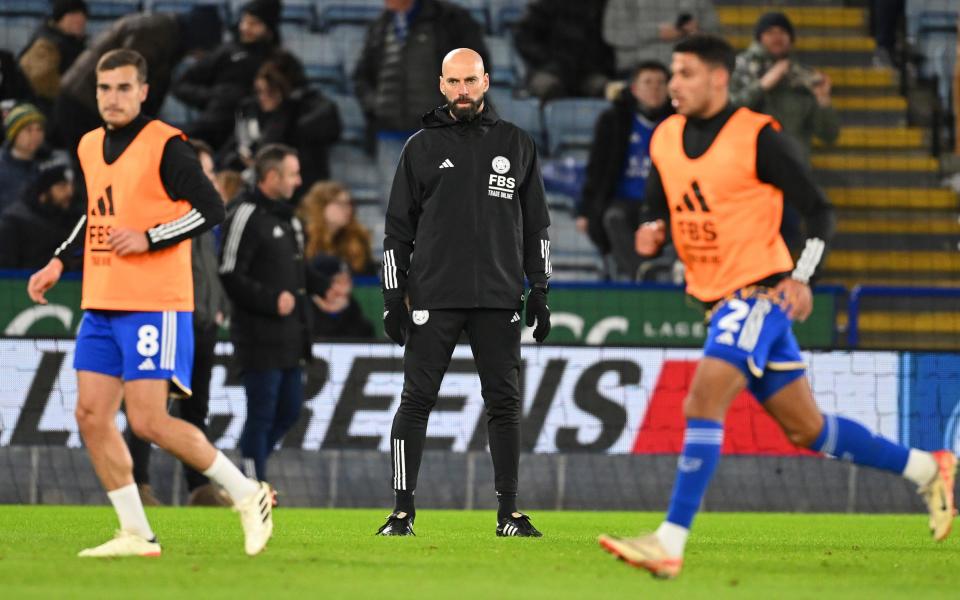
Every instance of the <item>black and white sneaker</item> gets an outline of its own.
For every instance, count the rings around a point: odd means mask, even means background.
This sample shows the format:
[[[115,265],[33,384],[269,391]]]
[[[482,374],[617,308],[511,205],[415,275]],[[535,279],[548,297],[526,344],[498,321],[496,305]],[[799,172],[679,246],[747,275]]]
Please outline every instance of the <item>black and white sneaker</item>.
[[[496,532],[497,537],[542,537],[542,535],[532,524],[528,516],[518,512],[513,512],[509,517],[499,520]]]
[[[391,513],[387,518],[386,523],[378,529],[376,535],[381,536],[414,536],[416,535],[413,529],[414,515],[402,511]]]

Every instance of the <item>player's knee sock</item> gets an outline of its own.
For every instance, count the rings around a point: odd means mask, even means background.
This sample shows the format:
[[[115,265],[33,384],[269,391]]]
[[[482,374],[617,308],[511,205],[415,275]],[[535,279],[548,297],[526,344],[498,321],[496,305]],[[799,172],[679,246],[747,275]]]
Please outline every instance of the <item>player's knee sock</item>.
[[[911,454],[911,450],[873,433],[857,422],[838,415],[824,415],[824,425],[818,437],[809,448],[843,460],[900,474],[912,479],[916,475],[923,476],[923,453],[918,451],[914,458],[912,467],[908,473],[907,468]],[[931,475],[917,484],[921,485],[932,479],[936,466],[930,457]]]
[[[137,535],[147,540],[153,540],[155,536],[147,520],[136,484],[133,483],[109,492],[107,494],[118,516],[121,530]]]
[[[711,420],[688,418],[687,422],[683,450],[678,462],[677,475],[671,498],[666,522],[688,531],[700,506],[708,485],[719,461],[720,451],[723,439],[723,424]],[[659,536],[669,554],[678,556],[682,555],[685,533],[682,540],[677,535]]]
[[[213,463],[202,474],[222,486],[235,503],[240,501],[257,491],[258,487],[257,483],[245,476],[222,452],[218,451]]]

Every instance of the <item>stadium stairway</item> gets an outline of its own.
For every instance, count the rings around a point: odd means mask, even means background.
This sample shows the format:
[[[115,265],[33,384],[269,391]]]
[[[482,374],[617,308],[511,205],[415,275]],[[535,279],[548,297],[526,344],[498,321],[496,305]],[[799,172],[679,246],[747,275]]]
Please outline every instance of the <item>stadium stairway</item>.
[[[816,178],[838,210],[838,229],[823,282],[841,284],[850,289],[859,284],[910,286],[960,286],[960,229],[957,193],[941,186],[941,167],[930,151],[929,130],[907,126],[907,101],[901,96],[896,72],[871,66],[875,45],[868,35],[868,12],[864,3],[834,0],[790,0],[776,3],[746,0],[718,0],[718,11],[726,35],[739,50],[751,42],[754,22],[766,10],[781,10],[790,16],[797,30],[797,53],[800,61],[824,71],[832,80],[834,105],[841,115],[841,136],[831,148],[816,143],[811,161]],[[908,298],[874,297],[863,300],[859,325],[861,347],[957,348],[960,337],[960,301],[956,298]],[[847,326],[847,314],[837,315],[841,331]]]

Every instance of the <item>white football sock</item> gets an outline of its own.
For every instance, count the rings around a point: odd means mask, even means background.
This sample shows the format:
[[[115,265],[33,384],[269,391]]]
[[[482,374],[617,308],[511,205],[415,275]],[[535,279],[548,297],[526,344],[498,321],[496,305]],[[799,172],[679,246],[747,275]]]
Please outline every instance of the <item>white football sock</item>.
[[[902,474],[905,478],[913,482],[922,487],[930,483],[937,474],[938,470],[937,462],[929,452],[922,451],[914,449],[910,449],[907,463]]]
[[[147,519],[136,484],[134,483],[106,493],[118,516],[121,530],[137,535],[149,541],[155,538]]]
[[[202,473],[223,487],[234,502],[237,503],[258,490],[258,483],[244,475],[222,452],[218,451],[215,459],[211,466]]]
[[[665,521],[657,528],[656,535],[669,556],[674,557],[682,557],[687,539],[689,535],[688,529],[670,522]]]

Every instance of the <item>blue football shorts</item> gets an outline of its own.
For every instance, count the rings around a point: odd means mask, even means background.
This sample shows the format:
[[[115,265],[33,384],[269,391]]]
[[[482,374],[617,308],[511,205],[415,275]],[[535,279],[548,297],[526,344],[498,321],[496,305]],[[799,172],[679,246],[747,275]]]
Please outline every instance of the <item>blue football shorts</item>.
[[[136,312],[88,310],[84,314],[76,340],[74,363],[74,369],[96,372],[129,381],[140,379],[165,379],[171,381],[179,393],[189,396],[194,350],[192,312]]]
[[[725,361],[739,369],[747,378],[748,388],[759,401],[763,402],[785,386],[804,374],[805,367],[799,346],[792,330],[792,323],[782,307],[782,298],[776,297],[768,288],[746,288],[737,292],[717,305],[712,314],[707,338],[704,348],[704,355]]]

